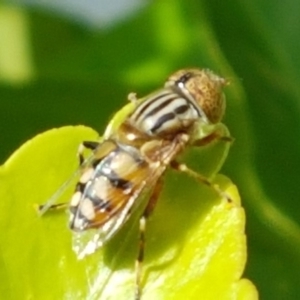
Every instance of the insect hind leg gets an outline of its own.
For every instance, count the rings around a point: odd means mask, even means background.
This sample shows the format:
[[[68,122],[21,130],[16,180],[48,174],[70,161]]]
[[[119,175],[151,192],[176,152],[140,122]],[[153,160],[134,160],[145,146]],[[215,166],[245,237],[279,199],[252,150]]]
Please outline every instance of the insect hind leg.
[[[162,189],[163,185],[163,183],[161,179],[156,183],[156,184],[147,204],[147,205],[139,221],[139,245],[137,258],[135,264],[136,277],[136,281],[135,300],[140,300],[141,298],[142,291],[141,287],[142,267],[144,259],[145,239],[145,235],[147,219],[151,214],[156,204]]]
[[[51,210],[52,211],[64,209],[68,207],[69,205],[69,203],[68,202],[64,202],[62,203],[52,204],[52,205],[47,207],[47,210]],[[47,204],[43,204],[39,205],[35,205],[35,207],[38,213],[40,214],[44,209],[46,205]]]
[[[220,187],[214,184],[208,179],[204,176],[197,172],[189,168],[184,164],[183,163],[179,163],[176,161],[172,161],[170,164],[171,167],[176,170],[187,174],[192,177],[196,179],[197,181],[202,183],[211,188],[218,196],[226,201],[226,202],[231,203],[232,203],[232,200],[228,194],[221,189],[220,188]]]

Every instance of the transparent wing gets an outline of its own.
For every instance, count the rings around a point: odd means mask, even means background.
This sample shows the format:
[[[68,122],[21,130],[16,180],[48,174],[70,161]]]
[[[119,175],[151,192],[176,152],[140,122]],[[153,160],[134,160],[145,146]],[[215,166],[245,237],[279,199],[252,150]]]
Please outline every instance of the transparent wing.
[[[56,191],[46,202],[45,204],[39,206],[38,212],[39,216],[41,216],[47,212],[59,199],[70,186],[70,185],[74,184],[74,179],[79,176],[83,169],[84,168],[92,162],[94,158],[94,153],[91,153],[85,160],[75,171]]]
[[[116,200],[118,203],[113,212],[107,216],[105,222],[102,221],[98,228],[88,230],[80,232],[75,232],[73,238],[73,249],[80,260],[87,255],[94,253],[99,248],[103,246],[125,223],[128,219],[137,209],[146,204],[147,200],[146,196],[153,188],[155,184],[166,168],[162,165],[158,167],[149,168],[150,171],[142,178],[138,173],[131,178],[133,180],[137,179],[139,183],[138,187],[134,191],[134,192],[130,197],[126,197]]]

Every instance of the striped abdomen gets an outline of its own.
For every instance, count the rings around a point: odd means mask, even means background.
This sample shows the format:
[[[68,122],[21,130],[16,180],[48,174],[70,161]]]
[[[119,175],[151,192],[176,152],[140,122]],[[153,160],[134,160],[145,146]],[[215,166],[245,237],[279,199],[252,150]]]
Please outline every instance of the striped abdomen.
[[[186,97],[182,93],[182,95],[174,89],[168,88],[164,88],[151,95],[137,107],[130,117],[129,122],[140,131],[151,136],[167,137],[188,130],[192,124],[200,118],[200,113],[198,108]]]
[[[120,213],[126,213],[123,208],[127,205],[131,198],[135,198],[139,192],[142,184],[149,175],[150,169],[139,153],[135,148],[128,146],[119,144],[111,140],[106,140],[94,151],[94,159],[84,170],[78,183],[70,204],[70,228],[76,231],[82,231],[91,228],[99,228],[109,220]]]

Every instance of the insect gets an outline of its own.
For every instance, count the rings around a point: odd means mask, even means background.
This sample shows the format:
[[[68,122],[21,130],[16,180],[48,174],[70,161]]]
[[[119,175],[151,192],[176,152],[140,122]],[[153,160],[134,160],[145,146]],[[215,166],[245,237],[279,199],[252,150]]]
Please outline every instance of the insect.
[[[133,94],[129,97],[132,102],[118,113],[109,124],[102,140],[98,142],[90,141],[83,142],[79,149],[79,155],[81,175],[69,204],[53,204],[54,199],[39,207],[41,214],[52,208],[68,206],[70,218],[69,223],[72,230],[79,233],[91,230],[95,232],[91,240],[83,241],[79,238],[74,244],[73,248],[79,259],[93,253],[107,242],[126,222],[135,211],[142,206],[143,211],[139,221],[139,246],[136,264],[136,283],[135,300],[140,299],[142,294],[141,283],[141,275],[144,252],[146,221],[154,208],[163,185],[162,179],[165,172],[169,167],[185,173],[210,187],[223,198],[230,202],[229,197],[207,179],[176,160],[178,156],[190,147],[200,147],[219,139],[226,141],[231,141],[230,137],[226,135],[220,122],[223,116],[225,108],[225,97],[223,93],[223,87],[227,84],[226,80],[205,69],[183,69],[170,76],[163,87],[143,98],[139,99]],[[86,147],[92,151],[92,155],[85,160],[82,152]],[[146,201],[141,200],[146,193],[148,196]]]

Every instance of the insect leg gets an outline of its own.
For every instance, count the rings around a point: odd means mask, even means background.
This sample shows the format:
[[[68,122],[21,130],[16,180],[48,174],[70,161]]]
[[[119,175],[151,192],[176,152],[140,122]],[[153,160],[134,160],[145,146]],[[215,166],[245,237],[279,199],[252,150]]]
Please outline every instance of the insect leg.
[[[229,136],[225,136],[220,133],[220,131],[214,131],[209,135],[204,138],[199,139],[195,141],[194,140],[193,146],[199,147],[204,146],[211,143],[212,142],[216,140],[218,140],[231,143],[235,140],[233,138]]]
[[[63,202],[65,203],[60,203],[54,204],[48,207],[47,206],[47,211],[48,209],[53,210],[58,210],[67,208],[69,205],[69,203],[67,202]],[[44,210],[46,204],[40,204],[42,205],[37,205],[36,208],[38,212],[39,213]]]
[[[128,94],[127,99],[131,102],[135,104],[137,104],[137,99],[138,101],[137,94],[133,92],[132,92]]]
[[[53,204],[57,198],[59,198],[72,181],[73,177],[70,178],[70,179],[66,181],[54,195],[44,204],[39,205],[35,205],[39,215],[43,215],[46,211],[51,210],[57,210],[66,208],[70,205],[69,204],[68,202],[63,203]],[[80,144],[80,145],[78,149],[78,155],[79,159],[80,167],[78,171],[74,173],[74,175],[78,175],[78,173],[83,165],[85,161],[83,154],[84,149],[87,149],[94,150],[99,146],[99,142],[89,141],[85,141]]]
[[[146,207],[139,221],[139,245],[138,254],[135,265],[136,275],[136,283],[135,300],[140,300],[142,291],[141,287],[142,265],[144,260],[145,238],[146,223],[148,218],[152,212],[156,204],[162,189],[163,183],[161,179],[156,183],[156,184],[150,197]]]
[[[79,163],[81,166],[84,161],[84,158],[83,153],[85,149],[95,150],[99,145],[99,142],[89,141],[85,141],[81,143],[78,149],[77,154],[79,159]]]
[[[172,161],[170,164],[170,166],[174,169],[178,171],[183,172],[194,178],[198,181],[204,184],[214,190],[217,195],[228,202],[231,203],[232,201],[229,195],[220,189],[219,186],[218,186],[214,184],[208,179],[204,176],[197,172],[189,168],[184,164],[183,163],[179,163],[176,161]]]

